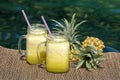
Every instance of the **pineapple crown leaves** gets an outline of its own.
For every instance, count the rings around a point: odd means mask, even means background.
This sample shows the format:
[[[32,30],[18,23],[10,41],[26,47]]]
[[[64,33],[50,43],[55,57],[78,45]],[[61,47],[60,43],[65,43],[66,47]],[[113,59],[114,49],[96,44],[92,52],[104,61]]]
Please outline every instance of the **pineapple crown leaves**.
[[[57,23],[58,27],[52,29],[57,30],[53,32],[56,32],[60,34],[64,34],[68,40],[71,44],[72,46],[72,44],[76,44],[81,45],[79,41],[78,42],[78,37],[81,36],[77,34],[79,33],[77,30],[78,27],[85,22],[86,22],[86,20],[82,21],[81,22],[76,24],[76,17],[75,19],[76,14],[74,13],[72,17],[70,22],[65,18],[62,19],[63,25],[62,23],[55,20],[51,20],[56,23]]]
[[[79,58],[80,59],[76,67],[76,69],[78,69],[83,66],[87,68],[85,69],[92,70],[90,69],[95,68],[96,69],[101,61],[105,60],[104,59],[103,55],[100,54],[103,54],[102,51],[98,50],[97,51],[95,47],[91,45],[92,46],[88,46],[85,48],[81,48],[79,49],[75,48],[78,52],[78,54],[73,54],[74,56]]]

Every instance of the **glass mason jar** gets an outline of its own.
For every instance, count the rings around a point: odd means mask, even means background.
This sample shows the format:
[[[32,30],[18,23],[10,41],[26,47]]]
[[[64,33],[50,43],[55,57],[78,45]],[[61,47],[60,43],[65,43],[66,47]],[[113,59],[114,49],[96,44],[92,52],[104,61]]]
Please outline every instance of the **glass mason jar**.
[[[46,67],[47,71],[52,72],[67,72],[69,69],[69,43],[65,38],[64,36],[52,36],[52,39],[48,39],[47,42],[46,47],[47,45],[46,58]]]
[[[18,46],[19,54],[20,52],[23,56],[24,55],[21,51],[21,43],[23,39],[26,39],[26,54],[25,54],[27,62],[30,64],[40,64],[45,60],[46,54],[46,49],[45,44],[41,45],[40,46],[41,43],[46,41],[47,34],[45,28],[42,28],[45,26],[41,24],[33,24],[31,25],[32,27],[33,28],[29,29],[28,28],[27,35],[22,35],[19,39]]]

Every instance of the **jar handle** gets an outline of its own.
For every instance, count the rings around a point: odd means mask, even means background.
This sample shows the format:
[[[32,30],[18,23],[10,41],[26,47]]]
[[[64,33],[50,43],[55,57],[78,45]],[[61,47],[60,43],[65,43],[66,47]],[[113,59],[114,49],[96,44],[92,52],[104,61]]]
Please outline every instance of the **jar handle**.
[[[46,41],[43,42],[38,45],[37,54],[38,59],[40,60],[42,54],[42,57],[44,55],[45,59],[46,58],[46,52],[43,54],[40,52],[42,52],[40,48],[42,45],[45,45],[46,48]],[[45,60],[44,61],[43,59],[41,64],[39,64],[39,67],[44,68],[45,66]],[[40,53],[40,56],[39,54]]]
[[[26,35],[21,35],[23,36],[20,36],[18,43],[18,53],[22,54],[21,55],[20,59],[23,60],[24,60],[24,58],[22,58],[26,56],[25,52],[23,52],[21,51],[22,41],[24,39],[26,39]]]

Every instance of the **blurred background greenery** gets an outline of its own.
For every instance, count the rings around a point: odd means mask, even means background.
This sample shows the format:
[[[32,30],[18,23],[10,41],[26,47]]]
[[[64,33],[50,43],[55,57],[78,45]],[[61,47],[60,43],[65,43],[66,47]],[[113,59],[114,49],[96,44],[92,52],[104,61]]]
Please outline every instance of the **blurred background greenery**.
[[[104,41],[105,43],[105,45],[110,46],[119,50],[120,50],[120,7],[120,0],[0,0],[0,45],[8,48],[12,48],[17,49],[17,45],[19,36],[20,36],[27,33],[26,32],[27,25],[25,21],[21,12],[22,9],[24,9],[31,23],[35,22],[33,21],[39,21],[37,22],[42,23],[40,17],[42,15],[44,16],[49,24],[50,28],[54,27],[54,23],[50,21],[50,19],[54,19],[59,20],[63,18],[65,18],[70,19],[73,13],[76,13],[77,15],[77,20],[79,21],[86,20],[88,21],[79,27],[80,35],[81,37],[79,38],[81,42],[88,36],[92,36],[97,37]]]

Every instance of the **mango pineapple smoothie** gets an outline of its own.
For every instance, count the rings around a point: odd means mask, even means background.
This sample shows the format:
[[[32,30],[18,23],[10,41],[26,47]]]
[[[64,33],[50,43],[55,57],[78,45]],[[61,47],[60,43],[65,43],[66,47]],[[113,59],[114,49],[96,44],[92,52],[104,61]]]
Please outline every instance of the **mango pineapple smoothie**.
[[[55,40],[48,41],[47,44],[47,52],[46,61],[46,65],[47,71],[52,72],[65,72],[69,70],[69,42],[64,39],[53,39]]]
[[[27,34],[27,42],[26,40],[27,44],[26,43],[27,51],[26,49],[27,53],[26,55],[27,59],[27,62],[31,64],[41,64],[43,60],[44,61],[45,60],[46,52],[46,48],[44,44],[43,45],[39,45],[42,43],[46,41],[46,37],[45,36],[46,34],[44,30],[40,30],[36,29],[37,30],[31,30],[29,34]]]

